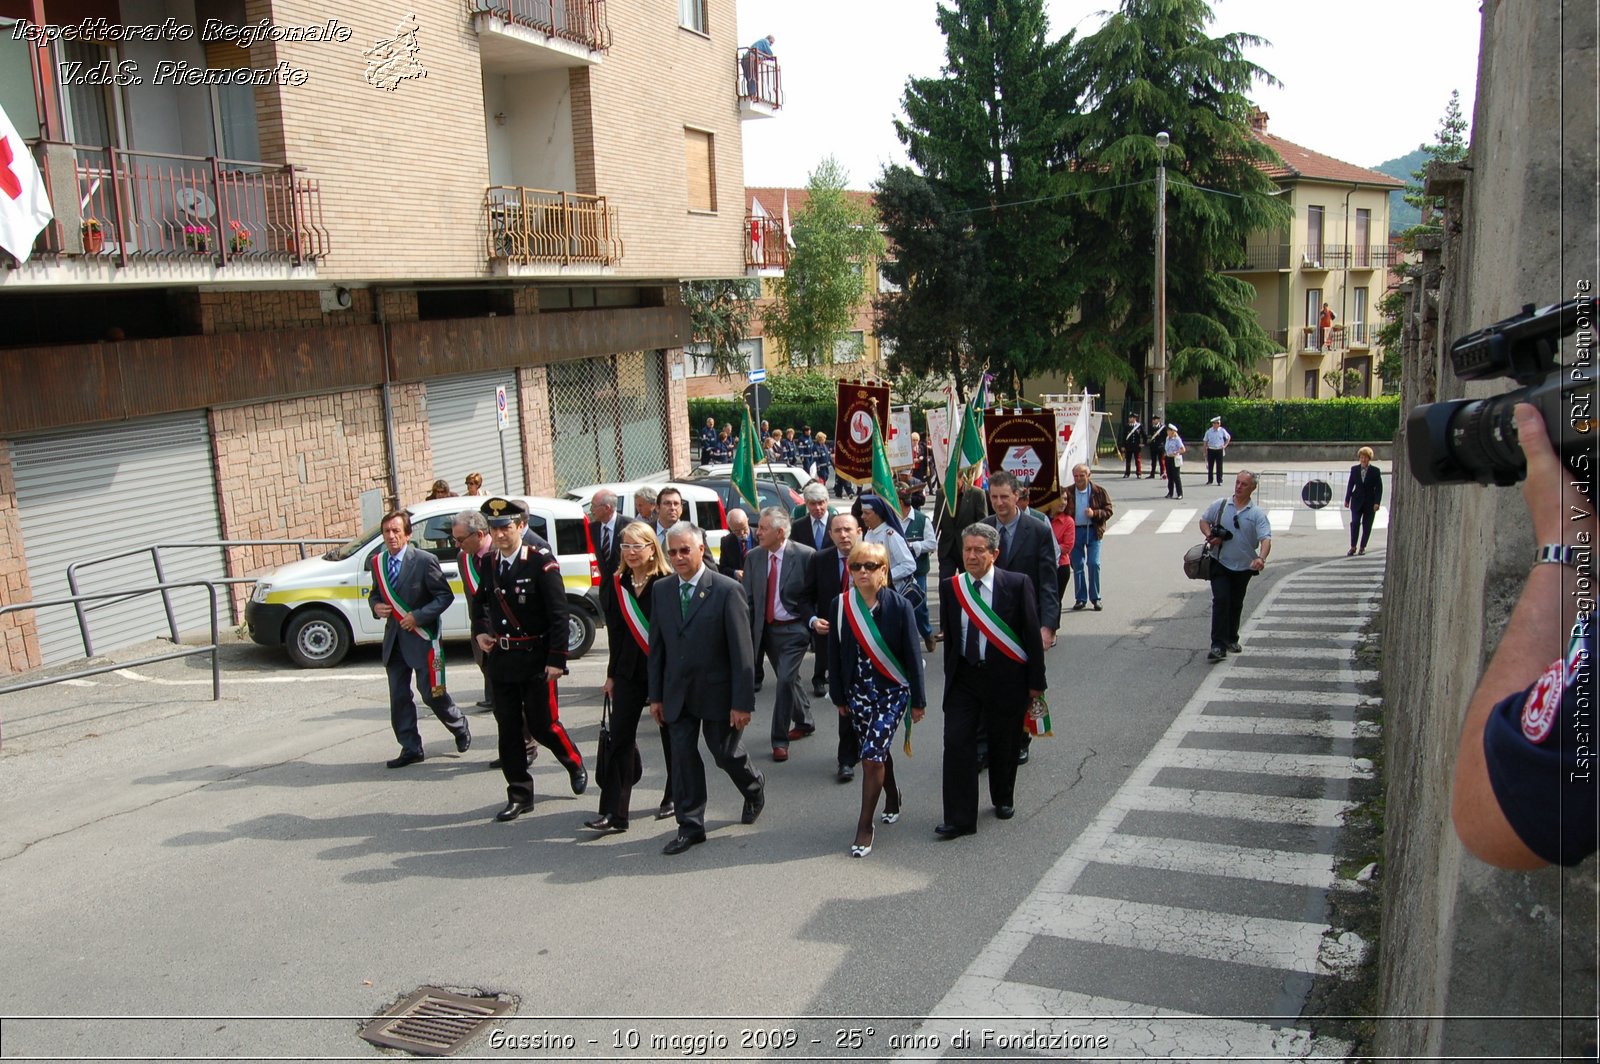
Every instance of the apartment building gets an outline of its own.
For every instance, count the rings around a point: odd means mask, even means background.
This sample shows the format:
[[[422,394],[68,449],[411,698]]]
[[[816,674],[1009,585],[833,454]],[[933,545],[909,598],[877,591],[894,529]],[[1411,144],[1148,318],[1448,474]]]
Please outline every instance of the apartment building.
[[[154,544],[351,536],[388,507],[421,499],[438,478],[457,490],[477,470],[491,492],[554,494],[579,483],[690,468],[682,279],[742,276],[745,235],[741,121],[771,116],[779,102],[776,60],[749,61],[736,42],[734,0],[422,0],[401,6],[358,0],[332,8],[299,0],[0,0],[0,100],[43,170],[56,215],[24,264],[0,256],[0,604],[65,595],[67,564],[84,558],[84,518],[104,529],[92,552],[103,556]],[[65,660],[83,653],[72,609],[0,617],[0,672]],[[163,552],[167,580],[246,574],[299,555],[293,547],[253,547]],[[158,635],[165,623],[157,598],[117,602],[90,615],[97,651]],[[86,567],[84,592],[154,582],[149,554]],[[181,628],[206,623],[205,596],[189,592],[175,598]]]
[[[759,284],[750,336],[741,342],[751,369],[764,368],[771,374],[814,372],[842,379],[881,378],[886,372],[886,353],[874,330],[871,300],[886,287],[876,261],[861,264],[861,279],[866,300],[857,313],[848,337],[840,341],[822,364],[808,367],[802,354],[786,352],[776,340],[766,336],[761,314],[776,298],[773,281],[784,274],[788,262],[789,246],[786,226],[810,199],[805,188],[752,187],[745,189],[744,244],[745,276]],[[746,385],[745,377],[719,376],[708,359],[695,357],[692,344],[688,364],[688,394],[689,398],[722,397],[738,394]],[[872,193],[850,189],[845,195],[861,204],[871,206]]]

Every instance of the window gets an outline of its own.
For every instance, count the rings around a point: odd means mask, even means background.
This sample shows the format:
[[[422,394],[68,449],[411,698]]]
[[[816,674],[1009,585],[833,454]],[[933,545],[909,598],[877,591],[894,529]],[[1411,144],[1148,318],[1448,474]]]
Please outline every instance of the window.
[[[715,212],[716,206],[714,136],[711,132],[685,127],[685,150],[687,189],[687,204],[690,211]]]
[[[709,34],[707,18],[707,0],[678,0],[680,26],[704,34]]]
[[[845,337],[835,342],[833,353],[833,360],[834,364],[853,363],[859,361],[864,351],[865,341],[864,332],[858,330],[850,333]]]

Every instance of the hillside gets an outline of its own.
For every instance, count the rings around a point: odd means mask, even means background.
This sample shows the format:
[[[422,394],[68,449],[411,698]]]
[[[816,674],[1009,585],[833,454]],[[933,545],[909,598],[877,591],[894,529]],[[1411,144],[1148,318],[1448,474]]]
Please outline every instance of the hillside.
[[[1413,173],[1424,165],[1429,156],[1420,148],[1403,156],[1375,165],[1372,169],[1407,182],[1413,181]],[[1401,189],[1390,193],[1390,215],[1391,235],[1399,233],[1420,222],[1420,211],[1405,202]]]

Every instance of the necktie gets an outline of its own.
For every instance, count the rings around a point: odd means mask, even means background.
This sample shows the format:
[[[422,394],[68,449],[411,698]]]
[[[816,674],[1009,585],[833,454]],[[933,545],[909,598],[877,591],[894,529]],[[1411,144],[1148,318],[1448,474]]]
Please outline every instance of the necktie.
[[[693,585],[686,582],[680,582],[680,616],[686,618],[693,590]]]
[[[386,570],[388,580],[392,583],[397,579],[399,570],[399,557],[393,554],[386,556]]]
[[[964,649],[964,658],[969,664],[977,665],[981,663],[981,659],[979,647],[979,627],[969,616],[966,620],[967,632]],[[974,599],[978,602],[982,602],[981,585],[974,583],[971,587]]]
[[[775,620],[775,610],[777,599],[778,586],[779,564],[778,556],[775,554],[771,556],[769,567],[766,612],[766,622],[770,624]]]

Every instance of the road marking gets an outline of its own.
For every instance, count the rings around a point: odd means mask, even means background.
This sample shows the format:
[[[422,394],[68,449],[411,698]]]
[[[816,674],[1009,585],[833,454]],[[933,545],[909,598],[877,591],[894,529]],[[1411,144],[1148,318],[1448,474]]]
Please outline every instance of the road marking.
[[[1191,748],[1181,748],[1168,755],[1167,766],[1200,770],[1242,772],[1303,778],[1371,778],[1370,763],[1365,769],[1356,763],[1358,759],[1343,755],[1295,754]]]
[[[1191,725],[1192,732],[1246,735],[1278,735],[1314,737],[1332,739],[1351,739],[1355,737],[1355,722],[1282,717],[1238,716],[1210,714],[1197,718]]]
[[[1198,841],[1113,833],[1093,856],[1094,862],[1253,880],[1323,889],[1331,888],[1336,878],[1335,859],[1330,855],[1247,847]]]
[[[1318,959],[1325,925],[1132,901],[1077,895],[1066,907],[1057,907],[1042,899],[1034,904],[1035,931],[1058,938],[1312,974],[1318,973]]]
[[[1320,509],[1315,511],[1315,526],[1319,531],[1334,530],[1342,530],[1344,526],[1342,510],[1334,510]]]
[[[1275,534],[1288,531],[1292,525],[1295,511],[1291,509],[1270,509],[1267,514],[1270,526]]]
[[[1193,814],[1274,823],[1285,823],[1309,827],[1338,827],[1343,825],[1343,814],[1353,807],[1353,803],[1329,799],[1311,799],[1158,786],[1151,786],[1140,790],[1131,796],[1136,808],[1146,811]]]
[[[1156,534],[1173,534],[1181,532],[1188,528],[1190,521],[1199,511],[1195,509],[1186,509],[1180,508],[1170,512],[1162,523],[1156,530]]]
[[[1105,532],[1106,536],[1131,534],[1143,521],[1155,511],[1146,509],[1133,509],[1127,511],[1112,524]]]

